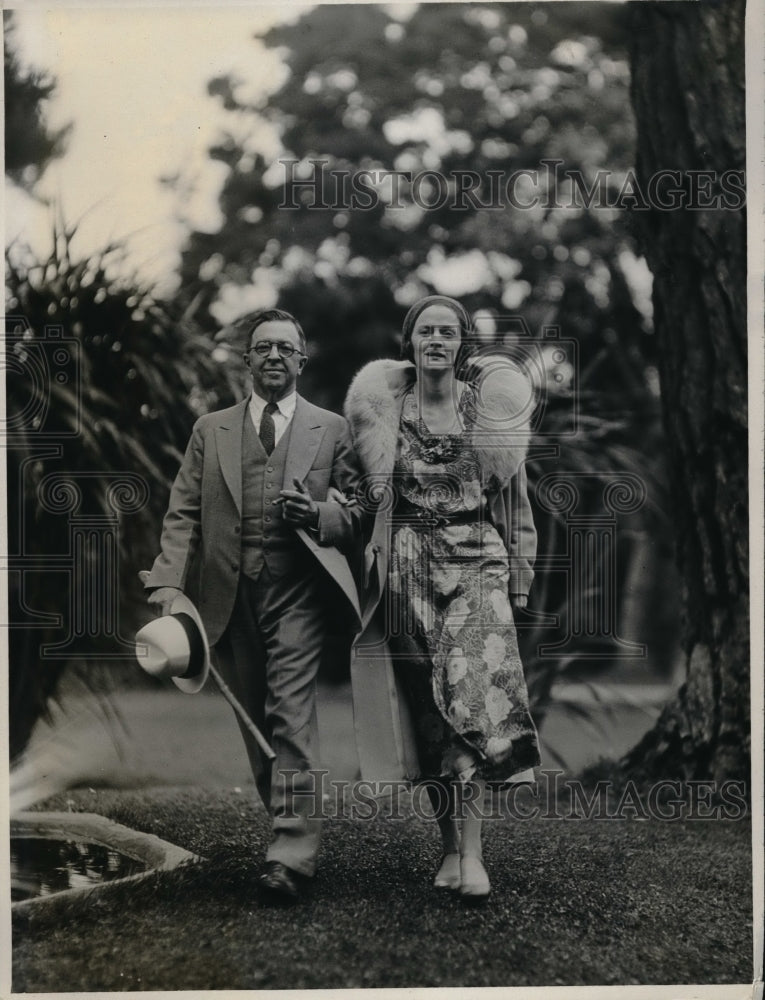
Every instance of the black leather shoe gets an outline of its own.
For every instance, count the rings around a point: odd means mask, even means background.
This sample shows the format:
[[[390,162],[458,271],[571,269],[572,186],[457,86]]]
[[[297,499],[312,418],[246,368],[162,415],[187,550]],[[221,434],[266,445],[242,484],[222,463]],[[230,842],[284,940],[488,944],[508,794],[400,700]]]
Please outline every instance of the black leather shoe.
[[[290,904],[296,902],[303,893],[304,886],[308,883],[308,878],[296,872],[278,861],[267,861],[257,880],[260,891],[265,900],[272,903]]]

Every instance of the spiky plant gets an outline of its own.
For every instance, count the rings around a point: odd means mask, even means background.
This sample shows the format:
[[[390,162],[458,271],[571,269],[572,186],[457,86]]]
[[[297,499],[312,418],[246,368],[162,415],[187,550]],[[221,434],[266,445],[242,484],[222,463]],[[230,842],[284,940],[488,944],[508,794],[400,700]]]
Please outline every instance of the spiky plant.
[[[144,604],[136,580],[136,571],[148,565],[156,549],[158,526],[167,503],[168,490],[195,416],[231,399],[231,390],[213,356],[214,344],[191,320],[157,297],[136,276],[125,276],[124,248],[113,244],[90,256],[77,257],[72,249],[77,227],[54,224],[51,254],[42,261],[14,246],[6,255],[7,290],[6,369],[7,419],[6,427],[11,607],[10,652],[10,724],[12,756],[21,751],[68,663],[91,662],[99,654],[99,671],[129,662],[129,651],[119,639],[132,634]],[[74,521],[83,529],[74,537]],[[99,533],[105,548],[97,552]]]

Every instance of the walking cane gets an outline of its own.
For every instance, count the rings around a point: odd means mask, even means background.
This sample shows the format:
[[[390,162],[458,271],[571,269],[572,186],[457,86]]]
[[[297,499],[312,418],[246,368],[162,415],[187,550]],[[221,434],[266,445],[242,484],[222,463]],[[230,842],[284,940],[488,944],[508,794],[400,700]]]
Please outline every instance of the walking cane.
[[[273,750],[244,708],[227,685],[214,665],[210,664],[210,672],[224,697],[229,703],[258,744],[260,748],[269,760],[274,760],[276,756]]]
[[[210,672],[222,694],[229,703],[246,728],[253,737],[268,760],[274,760],[276,756],[273,750],[263,735],[253,721],[244,707],[238,700],[228,686],[215,666],[210,662]],[[145,584],[150,572],[143,570],[138,573],[140,583]]]

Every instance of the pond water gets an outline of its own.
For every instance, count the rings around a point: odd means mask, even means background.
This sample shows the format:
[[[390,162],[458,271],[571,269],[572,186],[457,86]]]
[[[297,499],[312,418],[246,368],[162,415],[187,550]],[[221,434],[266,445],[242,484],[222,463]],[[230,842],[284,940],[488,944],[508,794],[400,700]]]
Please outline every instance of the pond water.
[[[29,836],[16,836],[11,838],[10,859],[12,901],[50,895],[68,889],[92,886],[146,871],[148,866],[109,847],[76,839],[57,839]]]

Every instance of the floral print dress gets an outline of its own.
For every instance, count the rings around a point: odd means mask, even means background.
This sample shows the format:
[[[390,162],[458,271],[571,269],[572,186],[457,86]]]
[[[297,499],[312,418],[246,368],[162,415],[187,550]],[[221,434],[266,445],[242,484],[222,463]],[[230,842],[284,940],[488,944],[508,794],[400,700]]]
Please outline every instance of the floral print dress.
[[[536,730],[529,713],[528,698],[508,592],[509,560],[506,548],[488,517],[479,464],[464,435],[431,435],[419,417],[413,391],[404,399],[393,478],[396,500],[393,517],[389,577],[388,636],[395,669],[413,716],[421,777],[458,776],[465,779],[475,775],[498,782],[514,777],[540,763]],[[464,391],[459,408],[463,426],[470,428],[475,403],[470,390]]]

